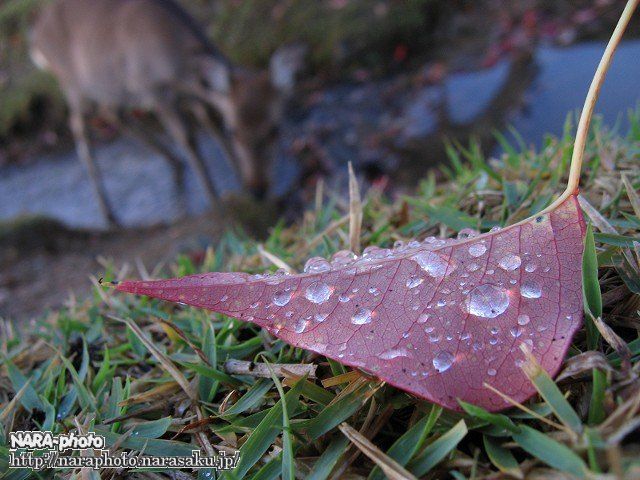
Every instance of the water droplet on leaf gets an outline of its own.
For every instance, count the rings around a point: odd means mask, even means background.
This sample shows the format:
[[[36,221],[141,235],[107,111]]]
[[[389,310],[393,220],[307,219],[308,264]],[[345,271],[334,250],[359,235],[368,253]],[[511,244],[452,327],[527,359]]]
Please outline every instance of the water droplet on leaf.
[[[465,302],[465,306],[468,313],[479,317],[490,318],[494,318],[503,313],[509,307],[509,297],[505,289],[491,284],[483,284],[473,289],[467,296]]]
[[[326,283],[322,282],[315,282],[308,286],[305,292],[305,298],[311,302],[318,304],[323,303],[328,300],[332,293],[331,289]]]
[[[499,262],[499,266],[503,269],[507,271],[511,271],[515,270],[520,267],[521,263],[521,259],[518,255],[510,254],[502,258]]]
[[[361,307],[356,310],[351,320],[353,324],[359,325],[366,324],[371,322],[371,318],[372,312],[365,308]]]
[[[292,292],[284,291],[277,291],[274,295],[273,302],[275,305],[280,306],[284,306],[288,304],[291,299],[292,296]]]
[[[432,362],[435,369],[440,373],[444,372],[450,368],[454,361],[454,355],[447,351],[441,351],[433,358]]]

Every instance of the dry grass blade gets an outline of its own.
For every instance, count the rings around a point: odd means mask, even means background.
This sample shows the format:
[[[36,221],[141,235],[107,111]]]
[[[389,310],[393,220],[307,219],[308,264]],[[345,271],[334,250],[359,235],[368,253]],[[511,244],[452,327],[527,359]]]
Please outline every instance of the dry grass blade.
[[[349,179],[349,238],[350,248],[354,253],[359,254],[360,252],[360,241],[363,215],[362,210],[362,205],[360,191],[357,179],[354,172],[353,167],[351,162],[348,163]]]
[[[392,480],[417,480],[417,478],[394,460],[389,457],[359,432],[347,424],[343,422],[339,427],[343,434],[363,453],[379,466],[388,478]]]
[[[599,230],[604,233],[615,234],[619,233],[615,229],[604,217],[596,208],[592,206],[584,196],[578,194],[578,198],[580,205],[585,212],[588,216],[594,225]]]
[[[170,329],[178,335],[183,341],[189,345],[189,346],[205,364],[211,367],[212,366],[210,362],[202,350],[193,344],[193,343],[182,330],[173,323],[169,321],[165,320],[161,318],[156,318],[160,323]]]
[[[119,406],[128,406],[136,404],[145,403],[153,400],[166,398],[166,396],[172,394],[180,389],[180,385],[176,382],[169,381],[157,386],[137,395],[134,395],[118,403]]]
[[[293,375],[297,377],[307,376],[309,378],[316,378],[316,373],[317,365],[313,364],[272,364],[258,363],[247,361],[242,361],[233,359],[225,362],[224,367],[226,373],[234,375],[246,375],[263,378],[271,378],[272,371],[277,377],[284,377],[288,375]]]
[[[617,230],[606,220],[602,214],[585,199],[582,195],[578,195],[578,198],[580,205],[592,222],[601,232],[616,235],[618,234]],[[634,269],[638,270],[638,264],[631,254],[630,250],[627,248],[622,248],[622,252],[629,263]]]
[[[545,423],[550,426],[559,430],[565,430],[564,426],[546,418],[513,399],[486,382],[482,385],[492,391],[511,404],[515,407],[528,414],[540,421]]]
[[[631,367],[631,360],[632,354],[626,342],[615,333],[608,325],[604,323],[602,319],[600,317],[593,319],[593,321],[601,335],[607,342],[618,354],[622,361],[622,365],[625,370],[629,370]]]
[[[286,271],[287,273],[292,274],[296,273],[294,269],[280,258],[264,249],[261,243],[257,247],[259,254],[268,261],[277,267]]]
[[[583,374],[591,375],[592,370],[595,368],[606,371],[611,371],[613,370],[603,353],[594,351],[588,351],[570,358],[566,362],[563,370],[556,378],[556,382],[559,382],[568,378],[581,376]]]
[[[14,410],[29,387],[32,381],[28,380],[23,386],[16,394],[10,402],[0,412],[0,424],[4,422]]]
[[[304,259],[307,253],[315,248],[322,243],[324,237],[331,234],[341,227],[346,224],[350,221],[350,215],[346,215],[331,222],[324,230],[314,237],[307,243],[304,246],[298,253],[298,259]]]
[[[635,214],[638,217],[640,217],[640,197],[636,191],[635,191],[631,182],[628,178],[626,174],[622,174],[622,179],[629,199]]]
[[[165,354],[161,352],[145,334],[136,323],[128,319],[124,319],[110,315],[108,317],[113,320],[127,324],[149,351],[158,361],[167,372],[173,377],[190,399],[196,400],[197,396],[190,384],[181,372]]]
[[[320,213],[323,207],[324,189],[324,181],[321,177],[316,184],[315,196],[315,200],[314,202],[315,206],[315,210],[316,218]]]
[[[347,383],[354,381],[362,376],[359,371],[353,370],[348,372],[325,379],[321,380],[323,387],[327,388],[342,384]]]

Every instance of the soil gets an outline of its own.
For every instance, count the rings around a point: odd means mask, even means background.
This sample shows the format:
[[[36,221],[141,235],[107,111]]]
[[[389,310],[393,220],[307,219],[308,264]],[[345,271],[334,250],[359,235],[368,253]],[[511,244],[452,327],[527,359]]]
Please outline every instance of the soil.
[[[249,203],[245,200],[233,199],[225,203],[225,211],[218,209],[197,216],[187,217],[172,224],[141,228],[131,228],[106,232],[71,230],[56,222],[44,219],[33,219],[0,234],[0,316],[22,324],[48,310],[88,297],[92,288],[91,276],[97,279],[105,273],[105,265],[112,265],[126,276],[141,277],[140,265],[153,272],[173,262],[178,254],[186,254],[196,262],[201,260],[206,247],[213,244],[230,228],[255,236],[263,235],[277,219],[267,212],[275,210],[272,205]],[[230,222],[230,218],[243,220]]]

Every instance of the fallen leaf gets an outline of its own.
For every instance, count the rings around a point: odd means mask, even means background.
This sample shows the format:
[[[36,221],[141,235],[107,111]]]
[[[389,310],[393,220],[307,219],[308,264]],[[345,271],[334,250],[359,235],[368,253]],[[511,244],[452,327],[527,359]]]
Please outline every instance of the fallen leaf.
[[[509,227],[481,235],[463,231],[458,239],[429,238],[388,249],[369,246],[359,258],[349,251],[338,252],[331,261],[320,258],[309,259],[303,274],[250,275],[245,273],[211,273],[158,281],[125,281],[116,286],[121,291],[144,295],[203,308],[257,324],[284,341],[369,372],[392,385],[454,410],[460,410],[458,399],[494,411],[525,401],[536,390],[523,371],[524,351],[530,352],[532,360],[552,376],[558,372],[573,335],[582,323],[583,307],[581,271],[585,224],[576,195],[590,121],[600,89],[614,53],[638,0],[628,2],[603,56],[590,87],[578,126],[566,192],[541,213]]]
[[[345,251],[337,253],[331,262],[318,258],[309,260],[305,273],[294,275],[277,274],[252,276],[244,273],[211,273],[170,280],[123,282],[117,286],[118,290],[196,306],[257,324],[292,345],[319,353],[347,365],[361,368],[393,385],[452,409],[459,409],[457,398],[495,411],[510,405],[482,385],[486,382],[520,402],[536,392],[519,367],[524,357],[517,346],[526,343],[546,370],[553,375],[558,371],[573,334],[581,324],[582,314],[581,263],[585,226],[576,198],[571,196],[555,210],[522,223],[482,235],[446,240],[431,238],[390,249],[368,247],[360,258]]]

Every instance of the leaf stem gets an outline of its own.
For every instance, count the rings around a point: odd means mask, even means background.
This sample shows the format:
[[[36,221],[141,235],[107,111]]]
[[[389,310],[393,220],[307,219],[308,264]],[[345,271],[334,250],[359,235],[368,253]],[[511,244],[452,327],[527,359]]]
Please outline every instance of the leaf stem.
[[[577,194],[584,154],[590,123],[599,94],[614,54],[626,28],[640,0],[629,0],[626,5],[610,39],[595,73],[586,97],[579,121],[573,151],[568,182],[566,189],[561,196],[541,213],[551,211],[570,196]]]

